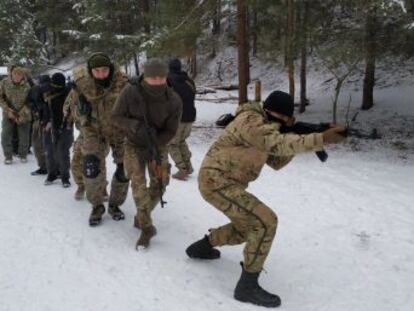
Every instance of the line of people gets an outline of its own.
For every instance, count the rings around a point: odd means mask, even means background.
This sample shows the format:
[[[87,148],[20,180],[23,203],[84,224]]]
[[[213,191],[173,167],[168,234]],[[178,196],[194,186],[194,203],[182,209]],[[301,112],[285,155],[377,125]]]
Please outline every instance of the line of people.
[[[34,118],[33,131],[33,143],[39,167],[35,174],[48,173],[45,184],[50,184],[60,176],[64,187],[70,186],[69,177],[69,149],[73,141],[73,126],[77,127],[80,132],[74,143],[71,170],[78,188],[74,199],[82,199],[85,194],[92,207],[88,225],[93,227],[99,225],[106,210],[104,203],[108,199],[108,212],[115,221],[123,220],[125,216],[120,207],[125,202],[130,182],[137,211],[133,224],[141,231],[135,246],[147,248],[157,232],[151,216],[153,210],[160,203],[169,181],[171,169],[168,159],[169,153],[179,170],[172,176],[185,181],[192,172],[191,153],[186,142],[196,115],[194,104],[195,85],[182,70],[179,60],[172,60],[169,67],[160,59],[150,59],[144,65],[142,76],[130,79],[117,68],[108,55],[101,53],[95,53],[89,57],[86,65],[73,71],[73,84],[69,89],[65,84],[64,75],[57,73],[53,75],[49,86],[46,78],[38,86],[43,108],[32,108]],[[198,176],[199,190],[206,201],[229,218],[230,222],[223,226],[209,230],[208,234],[188,247],[185,251],[190,258],[213,260],[220,258],[221,254],[217,247],[227,245],[245,244],[241,276],[234,290],[234,298],[240,301],[268,307],[277,307],[282,303],[279,297],[264,290],[257,282],[272,244],[278,223],[276,214],[267,206],[252,194],[246,191],[249,183],[257,178],[265,164],[277,170],[288,164],[296,153],[321,150],[325,144],[339,143],[344,139],[342,126],[335,126],[322,133],[315,133],[307,135],[283,134],[283,128],[295,122],[293,99],[286,93],[275,91],[263,103],[251,102],[239,106],[234,119],[210,148],[203,161]],[[24,79],[24,71],[17,67],[11,71],[10,78],[0,83],[0,104],[3,109],[2,143],[6,164],[12,164],[10,124],[15,123],[19,128],[19,154],[23,163],[26,158],[29,126],[32,114],[25,102],[30,90]],[[116,169],[110,183],[109,197],[106,198],[107,177],[106,158],[111,150]],[[37,156],[45,155],[45,163]],[[43,141],[43,145],[36,147],[38,141]]]

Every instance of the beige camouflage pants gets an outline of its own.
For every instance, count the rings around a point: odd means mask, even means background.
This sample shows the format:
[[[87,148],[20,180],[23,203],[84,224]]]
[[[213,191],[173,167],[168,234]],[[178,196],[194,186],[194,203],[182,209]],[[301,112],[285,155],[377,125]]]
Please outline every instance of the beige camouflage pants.
[[[192,128],[192,123],[180,123],[177,131],[175,137],[171,141],[168,146],[170,155],[174,162],[176,166],[179,170],[183,170],[191,173],[193,172],[193,168],[190,160],[192,155],[187,143],[186,144],[186,139],[190,136]]]
[[[82,135],[78,135],[73,145],[73,153],[71,163],[71,170],[73,178],[78,187],[84,187],[84,184],[82,170],[82,147],[81,149],[82,141]]]
[[[83,167],[85,157],[88,155],[93,155],[99,159],[99,173],[97,177],[93,178],[87,178],[83,171],[83,180],[85,185],[86,195],[89,202],[94,206],[103,204],[104,200],[104,191],[107,184],[106,179],[106,158],[110,148],[112,151],[112,156],[116,164],[123,163],[124,150],[123,139],[120,138],[116,141],[109,142],[103,137],[94,131],[84,128],[82,131],[82,141],[81,145],[82,163]],[[125,202],[128,190],[129,182],[119,182],[114,174],[111,181],[111,186],[108,205],[113,205],[120,206]]]
[[[82,169],[82,136],[80,133],[73,144],[73,151],[71,163],[71,170],[73,178],[78,187],[85,187],[84,183]],[[104,165],[103,168],[103,174],[105,177],[105,179],[107,174],[106,169],[106,165]],[[109,151],[109,147],[106,151],[106,156],[108,155],[110,150]],[[109,181],[105,180],[105,185],[105,186],[109,183],[107,182]]]
[[[128,178],[131,180],[131,185],[134,199],[137,209],[137,216],[139,223],[141,229],[152,226],[151,212],[160,201],[160,190],[158,181],[153,171],[148,165],[147,157],[144,150],[135,147],[129,144],[126,144],[125,149],[125,167]],[[169,183],[170,173],[170,165],[168,162],[168,156],[167,149],[165,148],[160,150],[162,165],[161,163],[162,179],[163,184],[161,188],[163,195],[165,192],[166,187]],[[146,173],[147,169],[150,178],[149,185],[147,185]]]
[[[200,187],[201,193],[204,199],[226,215],[232,221],[225,225],[214,229],[210,229],[209,239],[212,246],[233,245],[246,243],[244,250],[244,268],[249,272],[257,272],[261,271],[270,250],[276,232],[277,224],[277,216],[273,211],[254,196],[246,191],[243,187],[236,185],[232,185],[227,187],[213,191]]]

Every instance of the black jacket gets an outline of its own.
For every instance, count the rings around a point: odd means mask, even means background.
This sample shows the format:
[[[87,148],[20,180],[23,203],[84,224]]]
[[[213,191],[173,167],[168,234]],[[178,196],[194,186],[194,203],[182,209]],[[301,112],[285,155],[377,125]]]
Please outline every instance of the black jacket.
[[[196,110],[194,101],[195,99],[195,85],[193,81],[188,77],[187,73],[180,71],[170,72],[168,76],[168,81],[174,90],[180,97],[183,103],[183,111],[182,115],[181,122],[185,123],[194,122],[196,118]]]
[[[45,95],[48,109],[43,114],[41,122],[44,126],[50,121],[54,129],[58,129],[62,128],[63,118],[63,106],[66,98],[70,90],[66,87],[58,91],[53,91]]]

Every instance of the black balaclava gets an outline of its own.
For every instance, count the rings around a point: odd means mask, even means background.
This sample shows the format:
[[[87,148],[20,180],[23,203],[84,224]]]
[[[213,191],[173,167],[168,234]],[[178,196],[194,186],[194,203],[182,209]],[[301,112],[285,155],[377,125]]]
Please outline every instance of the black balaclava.
[[[54,73],[51,78],[50,85],[51,91],[52,93],[56,93],[60,92],[65,88],[66,84],[66,80],[65,76],[61,73]]]
[[[267,110],[279,113],[284,115],[288,117],[292,117],[294,110],[294,102],[292,97],[287,93],[280,91],[274,91],[267,97],[263,104],[263,108],[264,108],[267,116],[270,121],[279,123],[283,126],[285,126],[285,122],[282,120],[273,116],[266,112]]]

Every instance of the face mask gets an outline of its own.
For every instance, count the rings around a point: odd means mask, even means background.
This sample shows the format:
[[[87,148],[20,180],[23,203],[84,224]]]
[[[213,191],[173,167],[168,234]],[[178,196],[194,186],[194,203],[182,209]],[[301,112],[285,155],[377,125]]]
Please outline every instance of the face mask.
[[[95,83],[99,86],[105,89],[109,87],[111,84],[111,78],[110,76],[105,79],[95,79]]]
[[[62,91],[64,87],[50,86],[50,92],[53,93],[58,93]]]
[[[144,81],[143,81],[142,85],[145,90],[151,95],[155,97],[157,97],[161,96],[165,93],[167,86],[166,84],[162,85],[150,85]]]
[[[280,123],[283,127],[286,124],[285,121],[282,120],[276,117],[275,117],[267,112],[266,113],[267,117],[269,121],[274,122]]]
[[[110,87],[111,85],[112,80],[113,76],[114,73],[112,67],[108,76],[108,77],[104,79],[98,79],[94,78],[95,84],[100,87],[105,89]]]

